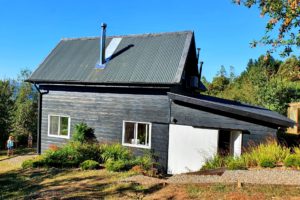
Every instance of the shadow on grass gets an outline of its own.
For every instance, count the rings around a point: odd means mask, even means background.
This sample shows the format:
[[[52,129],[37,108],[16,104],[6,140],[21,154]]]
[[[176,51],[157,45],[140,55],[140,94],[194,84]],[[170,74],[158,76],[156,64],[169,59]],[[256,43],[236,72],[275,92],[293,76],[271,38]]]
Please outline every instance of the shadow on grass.
[[[20,198],[25,199],[38,199],[36,198],[58,199],[62,198],[67,199],[103,199],[107,197],[118,198],[126,197],[130,199],[141,199],[147,195],[155,192],[163,188],[163,184],[159,184],[147,186],[141,185],[137,183],[127,183],[119,181],[121,179],[118,173],[110,173],[106,171],[95,171],[91,174],[88,172],[84,172],[76,170],[57,169],[55,168],[45,169],[41,168],[37,169],[15,170],[0,174],[0,200],[5,199],[16,199]]]
[[[31,155],[36,154],[36,149],[34,148],[27,148],[21,147],[14,150],[14,155],[9,157],[7,155],[7,150],[0,150],[0,157],[4,157],[5,158],[1,158],[0,161],[1,161],[13,158],[18,156],[25,155]]]
[[[12,199],[20,197],[24,197],[28,195],[33,192],[38,191],[42,187],[38,184],[42,181],[47,178],[50,178],[55,175],[59,173],[59,171],[55,170],[37,169],[31,170],[29,169],[25,170],[19,169],[21,170],[14,170],[4,173],[0,174],[0,199]]]

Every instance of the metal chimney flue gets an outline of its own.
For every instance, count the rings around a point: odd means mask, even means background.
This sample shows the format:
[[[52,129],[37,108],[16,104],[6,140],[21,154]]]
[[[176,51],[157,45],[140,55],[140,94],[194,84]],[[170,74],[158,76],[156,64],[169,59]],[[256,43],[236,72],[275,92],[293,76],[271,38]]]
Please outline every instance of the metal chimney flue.
[[[107,24],[103,23],[101,25],[101,31],[100,46],[100,65],[104,65],[105,63],[105,54],[106,38],[106,30]]]
[[[199,74],[199,81],[201,81],[202,75],[202,71],[203,63],[205,62],[201,61],[200,60]]]

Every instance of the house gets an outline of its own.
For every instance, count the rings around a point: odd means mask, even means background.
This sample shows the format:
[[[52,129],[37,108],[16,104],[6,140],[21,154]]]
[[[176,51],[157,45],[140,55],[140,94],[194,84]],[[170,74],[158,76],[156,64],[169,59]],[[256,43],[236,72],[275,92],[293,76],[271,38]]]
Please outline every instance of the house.
[[[84,121],[95,130],[95,134],[99,142],[118,142],[133,149],[135,153],[142,153],[146,149],[151,149],[158,157],[162,168],[171,174],[199,170],[205,161],[217,153],[225,154],[240,155],[243,147],[249,140],[260,141],[262,136],[276,135],[278,128],[286,128],[293,125],[293,121],[279,114],[266,109],[223,99],[198,94],[206,89],[201,82],[194,35],[193,31],[106,37],[106,25],[103,24],[101,37],[66,39],[61,40],[31,76],[28,81],[34,84],[40,92],[39,105],[38,152],[44,152],[51,144],[60,145],[70,140],[74,124]]]

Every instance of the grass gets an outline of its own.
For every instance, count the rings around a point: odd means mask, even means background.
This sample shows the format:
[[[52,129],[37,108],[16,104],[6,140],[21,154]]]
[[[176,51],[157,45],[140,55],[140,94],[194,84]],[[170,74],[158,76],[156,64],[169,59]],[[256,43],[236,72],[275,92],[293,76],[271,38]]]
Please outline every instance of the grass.
[[[283,163],[287,167],[295,168],[299,167],[300,159],[300,148],[295,148],[293,153],[291,153],[292,148],[284,147],[279,144],[274,140],[269,140],[265,142],[267,143],[262,143],[257,146],[252,146],[248,147],[245,151],[240,157],[236,157],[230,156],[224,157],[216,155],[211,159],[206,161],[205,165],[202,168],[202,170],[215,169],[219,168],[224,167],[231,170],[244,169],[260,167],[265,168],[273,168],[278,166],[282,166]],[[293,157],[294,161],[287,164],[285,162],[286,158],[292,155],[298,155]]]
[[[252,200],[261,199],[299,199],[300,193],[299,187],[293,186],[287,186],[265,185],[260,185],[246,184],[241,188],[237,188],[237,186],[232,184],[223,184],[217,183],[219,184],[189,184],[185,186],[185,190],[187,195],[186,199],[254,199]],[[171,189],[179,192],[181,186],[175,186]]]
[[[8,167],[2,167],[9,164],[12,159],[8,159],[0,161],[0,199],[92,199],[275,199],[288,199],[300,196],[300,192],[299,187],[291,186],[254,185],[248,184],[238,189],[236,185],[216,184],[188,184],[184,185],[174,184],[170,184],[165,186],[161,184],[155,184],[147,185],[129,182],[122,182],[121,180],[132,175],[132,172],[110,172],[106,170],[88,170],[84,171],[77,169],[38,168],[34,169],[21,169],[21,162],[15,162]]]

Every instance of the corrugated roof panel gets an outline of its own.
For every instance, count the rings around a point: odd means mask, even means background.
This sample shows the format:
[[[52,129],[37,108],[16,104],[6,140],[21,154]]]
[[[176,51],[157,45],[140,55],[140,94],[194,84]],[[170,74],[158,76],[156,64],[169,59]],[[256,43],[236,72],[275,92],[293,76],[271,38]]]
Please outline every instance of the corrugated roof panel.
[[[99,59],[99,38],[91,38],[62,40],[39,67],[32,75],[29,80],[41,82],[46,81],[64,82],[71,81],[75,81],[99,83],[145,83],[154,84],[158,83],[165,84],[172,84],[175,76],[181,68],[180,63],[185,45],[191,45],[186,42],[188,34],[190,37],[193,33],[189,31],[172,33],[123,36],[122,39],[114,53],[111,60],[107,63],[105,69],[96,69],[95,67]],[[107,38],[107,46],[113,37]]]

